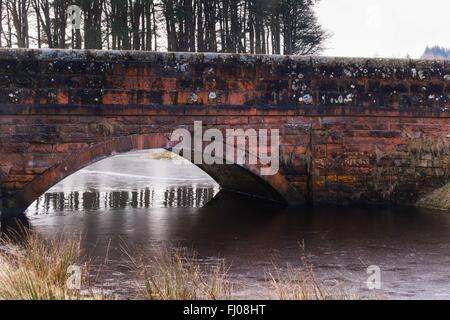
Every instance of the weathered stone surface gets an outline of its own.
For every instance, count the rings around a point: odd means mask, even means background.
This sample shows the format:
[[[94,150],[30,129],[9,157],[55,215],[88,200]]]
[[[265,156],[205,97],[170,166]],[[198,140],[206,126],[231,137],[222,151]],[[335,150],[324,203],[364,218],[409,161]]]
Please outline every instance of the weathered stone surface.
[[[292,203],[305,202],[339,204],[356,203],[412,203],[446,184],[450,174],[450,64],[445,61],[433,61],[242,55],[97,51],[47,50],[2,50],[0,54],[0,182],[3,207],[24,207],[52,185],[82,167],[112,154],[146,148],[171,147],[167,137],[175,129],[182,127],[192,129],[194,120],[202,121],[206,128],[215,127],[223,131],[229,128],[279,129],[281,134],[281,167],[278,175],[271,177],[257,177],[258,167],[234,168],[204,168],[226,188],[276,200],[284,199]]]

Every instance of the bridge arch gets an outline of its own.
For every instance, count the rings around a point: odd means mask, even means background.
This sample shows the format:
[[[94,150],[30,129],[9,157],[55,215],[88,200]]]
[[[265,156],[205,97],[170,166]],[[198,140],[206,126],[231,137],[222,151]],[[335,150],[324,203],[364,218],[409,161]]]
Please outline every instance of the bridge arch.
[[[143,149],[138,135],[171,132],[179,128],[190,128],[195,121],[201,121],[205,127],[222,130],[233,129],[280,130],[280,175],[259,177],[259,167],[223,166],[232,171],[216,170],[220,167],[202,167],[225,188],[256,195],[280,196],[290,203],[302,203],[307,199],[310,204],[392,203],[409,205],[446,183],[450,174],[450,103],[447,98],[450,91],[450,66],[440,61],[248,55],[220,54],[53,50],[4,50],[0,52],[0,113],[0,205],[2,213],[18,204],[25,205],[50,186],[81,167],[116,153]],[[167,137],[155,135],[151,148],[165,148]],[[255,190],[256,181],[260,181],[264,188]],[[64,159],[76,153],[77,160]]]
[[[152,149],[165,149],[170,150],[173,146],[169,139],[169,135],[164,133],[155,134],[138,134],[112,138],[96,143],[67,159],[51,167],[31,181],[27,186],[16,194],[13,201],[15,210],[24,210],[49,189],[56,184],[72,174],[96,162],[115,155],[133,151]],[[299,197],[296,191],[292,188],[283,175],[279,173],[272,176],[259,176],[259,166],[246,164],[242,166],[237,164],[225,165],[215,164],[217,165],[196,165],[211,176],[223,189],[283,204],[291,203]]]

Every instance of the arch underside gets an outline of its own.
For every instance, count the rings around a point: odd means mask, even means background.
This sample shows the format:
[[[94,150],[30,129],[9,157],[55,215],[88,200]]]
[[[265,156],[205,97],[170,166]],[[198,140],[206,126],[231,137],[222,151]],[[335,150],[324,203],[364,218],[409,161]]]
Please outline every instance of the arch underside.
[[[15,194],[12,203],[9,207],[18,210],[24,210],[49,189],[60,181],[83,168],[108,157],[115,155],[132,151],[163,148],[171,151],[172,145],[167,134],[147,134],[145,135],[133,135],[110,139],[96,144],[82,151],[72,155],[62,162],[48,169],[29,183],[26,187]],[[280,173],[270,176],[260,176],[258,166],[230,164],[224,165],[218,164],[208,165],[202,164],[197,166],[208,174],[220,185],[222,189],[284,204],[300,203],[298,194]]]
[[[239,165],[233,164],[231,165],[196,165],[201,169],[211,176],[221,187],[223,189],[267,200],[286,204],[287,200],[273,187],[261,178]]]

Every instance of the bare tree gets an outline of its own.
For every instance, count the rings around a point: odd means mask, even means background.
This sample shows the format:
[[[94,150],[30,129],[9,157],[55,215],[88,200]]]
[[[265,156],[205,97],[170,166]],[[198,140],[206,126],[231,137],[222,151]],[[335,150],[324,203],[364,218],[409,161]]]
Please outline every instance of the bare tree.
[[[16,39],[16,43],[18,47],[25,48],[29,47],[29,27],[28,18],[31,1],[29,0],[7,0],[7,9],[10,15],[14,28],[14,35]]]
[[[2,47],[3,41],[2,43],[2,38],[4,33],[3,30],[3,23],[2,23],[4,19],[3,10],[3,0],[0,0],[0,47]]]
[[[26,47],[30,47],[30,42],[38,47],[63,48],[83,48],[133,50],[157,50],[163,47],[170,51],[229,52],[234,53],[283,54],[313,54],[320,51],[328,35],[319,24],[313,9],[317,0],[0,0],[0,45]],[[80,6],[83,12],[81,30],[71,30],[69,26],[67,8],[73,4]]]

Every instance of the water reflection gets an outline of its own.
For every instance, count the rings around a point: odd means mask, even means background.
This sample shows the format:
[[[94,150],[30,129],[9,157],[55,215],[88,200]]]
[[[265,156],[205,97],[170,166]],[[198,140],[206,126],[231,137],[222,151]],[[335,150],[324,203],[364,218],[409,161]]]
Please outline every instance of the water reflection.
[[[207,175],[189,163],[154,159],[147,154],[138,153],[109,159],[81,171],[58,184],[31,206],[27,212],[34,230],[45,235],[80,233],[83,237],[83,249],[101,262],[107,253],[110,269],[102,276],[117,289],[123,289],[131,274],[122,268],[124,261],[122,245],[141,248],[145,253],[151,253],[151,247],[167,244],[195,249],[205,263],[224,257],[231,265],[229,271],[231,278],[244,287],[240,294],[245,298],[258,298],[258,287],[265,278],[266,272],[276,262],[278,266],[299,265],[300,247],[303,243],[319,279],[326,281],[339,281],[350,287],[361,297],[371,297],[365,284],[367,265],[378,265],[382,271],[382,290],[378,293],[387,298],[450,298],[450,217],[449,213],[398,207],[315,208],[308,210],[301,208],[283,208],[256,200],[223,192]]]
[[[17,241],[21,241],[28,234],[31,229],[29,218],[24,214],[12,214],[10,213],[6,214],[0,214],[0,240]]]
[[[55,214],[64,212],[92,210],[90,211],[119,208],[123,209],[128,207],[133,208],[169,208],[182,207],[197,208],[202,207],[212,199],[216,193],[215,188],[171,187],[164,190],[158,190],[147,188],[134,191],[113,191],[109,192],[93,191],[80,192],[76,191],[67,193],[61,192],[49,192],[40,197],[33,205],[28,208],[27,214]]]
[[[81,170],[59,183],[38,199],[29,207],[26,213],[30,215],[49,214],[60,214],[72,212],[98,211],[102,212],[114,209],[137,208],[172,208],[181,207],[198,208],[203,206],[216,195],[220,188],[208,175],[184,159],[166,159],[168,155],[161,150],[130,153],[109,158]]]

